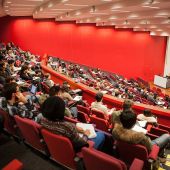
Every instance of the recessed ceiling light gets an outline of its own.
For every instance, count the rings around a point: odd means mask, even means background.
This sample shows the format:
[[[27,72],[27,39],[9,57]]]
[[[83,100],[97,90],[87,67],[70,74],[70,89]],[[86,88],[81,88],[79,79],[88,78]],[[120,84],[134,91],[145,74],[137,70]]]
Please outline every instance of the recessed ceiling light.
[[[62,2],[66,2],[70,0],[62,0]]]
[[[43,11],[43,7],[42,7],[38,10],[42,12]]]
[[[139,16],[136,14],[131,14],[127,17],[130,18],[137,18]]]
[[[11,1],[7,1],[6,3],[13,3]]]
[[[65,4],[64,5],[70,6],[81,7],[85,7],[90,5],[80,4]]]
[[[143,6],[141,7],[148,8],[160,9],[160,7],[148,6]]]
[[[155,15],[158,16],[164,16],[165,14],[165,16],[170,14],[167,12],[159,12]]]
[[[116,16],[112,16],[108,19],[112,20],[113,19],[117,19],[117,17]]]
[[[98,15],[107,15],[107,13],[98,12],[96,13],[97,12],[93,13],[92,12],[89,14]]]
[[[72,9],[50,9],[52,10],[56,11],[54,10],[58,11],[56,10],[62,10],[60,11],[64,10],[62,11],[74,10]]]
[[[76,11],[75,15],[77,16],[81,14],[81,12],[80,11]]]
[[[152,25],[148,28],[157,28],[157,26],[156,25]]]
[[[130,11],[121,10],[111,9],[111,11],[116,12],[122,12],[120,13],[125,12],[132,12]]]
[[[100,18],[96,18],[95,21],[100,21],[102,19]]]
[[[107,2],[112,2],[112,0],[102,0],[100,1]]]
[[[49,3],[48,6],[48,8],[51,8],[53,5],[53,3]]]

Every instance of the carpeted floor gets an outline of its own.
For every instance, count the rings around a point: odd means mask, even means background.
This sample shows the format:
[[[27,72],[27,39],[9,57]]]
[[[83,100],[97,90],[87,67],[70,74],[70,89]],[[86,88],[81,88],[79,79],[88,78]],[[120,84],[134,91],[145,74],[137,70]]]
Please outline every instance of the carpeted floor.
[[[64,170],[64,168],[59,165],[58,164],[51,161],[46,158],[35,152],[34,152],[23,144],[22,143],[18,143],[12,139],[9,138],[9,137],[2,135],[0,138],[0,169],[10,162],[11,161],[16,158],[21,161],[24,165],[24,170]]]

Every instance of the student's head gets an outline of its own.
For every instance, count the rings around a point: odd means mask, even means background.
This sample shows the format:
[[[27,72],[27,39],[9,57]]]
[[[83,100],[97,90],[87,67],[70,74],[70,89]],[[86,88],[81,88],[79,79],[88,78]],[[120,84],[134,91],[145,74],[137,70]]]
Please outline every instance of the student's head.
[[[42,106],[42,113],[45,118],[51,121],[62,120],[64,119],[65,105],[65,104],[64,100],[57,96],[53,96],[48,98],[44,101],[44,102]]]
[[[51,79],[51,75],[48,73],[46,74],[45,75],[46,80],[47,79]]]
[[[123,110],[127,110],[131,109],[131,108],[133,104],[134,103],[130,100],[126,99],[127,100],[124,100],[123,106]]]
[[[146,108],[143,112],[144,116],[148,117],[152,116],[151,110],[147,109]]]
[[[13,82],[7,84],[5,84],[3,92],[3,94],[6,99],[7,100],[11,100],[13,96],[14,94],[15,96],[15,92],[16,94],[19,90],[19,87],[17,83]]]
[[[26,65],[24,64],[21,69],[21,73],[26,73],[27,72],[29,68],[28,65]]]
[[[122,111],[121,115],[120,116],[120,121],[122,124],[124,128],[129,129],[130,129],[135,125],[137,118],[136,114],[131,110],[125,110],[127,111]]]
[[[60,90],[60,86],[61,85],[57,84],[53,86],[49,89],[49,96],[57,96]]]
[[[14,60],[8,60],[8,64],[11,66],[13,66],[15,62]]]
[[[98,102],[102,101],[103,95],[103,93],[99,92],[98,92],[95,97],[96,101]]]

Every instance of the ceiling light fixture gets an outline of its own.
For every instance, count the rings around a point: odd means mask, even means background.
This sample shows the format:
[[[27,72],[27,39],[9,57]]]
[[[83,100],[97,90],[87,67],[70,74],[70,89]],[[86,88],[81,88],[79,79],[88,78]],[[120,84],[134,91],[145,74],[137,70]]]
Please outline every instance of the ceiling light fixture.
[[[69,6],[82,7],[86,7],[90,5],[80,4],[63,4]]]
[[[90,13],[93,15],[107,15],[107,13],[97,12],[99,13]]]
[[[148,6],[143,6],[141,7],[148,8],[160,9],[160,7]]]
[[[53,3],[49,3],[48,6],[48,8],[51,8],[53,5]]]

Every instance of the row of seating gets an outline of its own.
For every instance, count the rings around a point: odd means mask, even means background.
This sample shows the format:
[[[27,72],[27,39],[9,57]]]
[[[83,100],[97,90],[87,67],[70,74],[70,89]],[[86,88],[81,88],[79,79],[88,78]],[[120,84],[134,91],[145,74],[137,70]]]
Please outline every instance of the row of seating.
[[[15,120],[24,140],[24,142],[38,150],[47,154],[50,154],[50,158],[60,164],[70,169],[79,169],[83,167],[80,161],[83,159],[85,164],[86,169],[92,170],[92,169],[96,170],[100,169],[102,165],[104,170],[105,169],[112,170],[110,169],[125,170],[126,168],[126,164],[121,161],[115,158],[94,149],[90,148],[84,148],[83,147],[82,152],[76,153],[75,152],[71,143],[69,139],[65,137],[54,134],[44,129],[39,125],[33,121],[26,118],[22,118],[18,116],[15,116]],[[137,164],[139,164],[138,169],[142,169],[143,165],[143,161],[136,159],[133,163],[131,168],[129,169],[137,169]],[[93,160],[93,163],[90,162]],[[47,149],[46,147],[47,144]],[[100,160],[100,165],[99,163]]]

